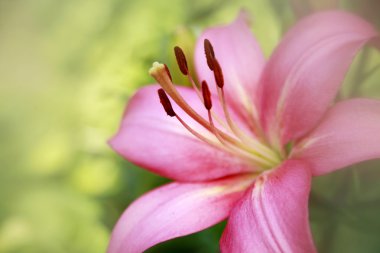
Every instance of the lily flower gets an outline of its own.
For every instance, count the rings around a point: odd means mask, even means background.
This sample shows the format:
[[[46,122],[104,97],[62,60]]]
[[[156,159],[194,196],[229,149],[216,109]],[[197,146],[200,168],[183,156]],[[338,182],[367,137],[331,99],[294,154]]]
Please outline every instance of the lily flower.
[[[110,141],[111,148],[128,160],[152,172],[175,181],[147,193],[132,203],[123,214],[113,230],[108,253],[139,253],[161,242],[200,231],[228,218],[227,224],[220,241],[221,252],[316,252],[308,220],[308,200],[312,177],[326,174],[355,163],[370,159],[380,158],[380,101],[365,99],[352,99],[334,104],[334,98],[356,53],[366,42],[374,42],[378,35],[377,31],[366,21],[352,14],[339,11],[329,11],[311,15],[298,22],[285,36],[268,60],[265,59],[242,14],[231,24],[206,30],[198,40],[195,51],[195,65],[200,85],[194,79],[182,50],[176,46],[175,53],[181,72],[188,77],[192,88],[175,86],[166,64],[154,63],[150,73],[158,83],[140,89],[130,100],[125,111],[119,131]]]

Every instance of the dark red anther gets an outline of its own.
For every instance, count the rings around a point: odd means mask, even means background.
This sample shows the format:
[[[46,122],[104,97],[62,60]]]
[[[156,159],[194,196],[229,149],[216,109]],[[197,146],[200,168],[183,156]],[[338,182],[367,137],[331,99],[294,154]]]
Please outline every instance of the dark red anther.
[[[211,95],[209,88],[206,81],[202,81],[202,94],[203,96],[204,104],[207,110],[210,110],[212,108],[212,104]]]
[[[170,101],[167,95],[163,89],[161,88],[162,89],[158,89],[158,93],[160,100],[160,102],[168,115],[168,116],[172,117],[176,116],[176,114],[173,109]]]
[[[187,75],[188,73],[188,66],[187,61],[185,55],[183,51],[180,47],[176,46],[174,49],[175,54],[178,65],[181,71],[184,75]]]
[[[204,42],[204,49],[208,66],[211,69],[209,70],[213,70],[213,60],[215,59],[215,55],[213,47],[211,43],[208,39],[205,39]]]
[[[224,79],[222,70],[220,65],[216,58],[214,58],[213,61],[213,69],[215,81],[217,85],[219,88],[223,88],[224,84]]]
[[[169,69],[167,65],[165,64],[164,64],[166,72],[167,72],[167,74],[171,81],[172,81],[172,77]]]

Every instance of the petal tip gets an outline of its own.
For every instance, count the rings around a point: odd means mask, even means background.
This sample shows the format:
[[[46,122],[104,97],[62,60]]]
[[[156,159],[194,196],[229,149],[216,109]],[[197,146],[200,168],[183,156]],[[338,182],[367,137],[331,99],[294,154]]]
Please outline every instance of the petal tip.
[[[106,142],[109,147],[113,150],[119,154],[121,154],[122,145],[121,144],[120,138],[121,138],[119,133],[117,133],[113,136]]]
[[[107,143],[107,145],[113,149],[114,149],[114,148],[116,144],[116,142],[117,134],[116,134],[113,136],[109,139],[108,139],[106,143]]]

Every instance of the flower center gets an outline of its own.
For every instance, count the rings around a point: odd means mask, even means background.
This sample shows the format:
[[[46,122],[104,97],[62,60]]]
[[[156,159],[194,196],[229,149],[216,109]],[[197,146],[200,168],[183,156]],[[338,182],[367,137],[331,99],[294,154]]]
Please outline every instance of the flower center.
[[[196,112],[184,99],[173,84],[171,75],[167,65],[155,62],[148,73],[155,78],[162,88],[158,90],[160,101],[167,114],[171,117],[175,117],[190,133],[200,140],[214,147],[228,152],[246,161],[262,171],[276,167],[280,163],[283,158],[279,153],[268,145],[264,138],[258,138],[249,134],[238,126],[231,118],[230,111],[226,102],[225,93],[223,88],[225,83],[222,69],[215,55],[213,47],[209,40],[205,39],[204,43],[205,53],[208,66],[214,75],[219,101],[223,109],[223,118],[216,114],[212,109],[213,105],[211,93],[207,83],[204,79],[198,86],[190,74],[186,58],[181,48],[175,46],[174,51],[180,71],[188,78],[197,95],[207,111],[208,118],[206,119]],[[174,110],[169,97],[188,115],[207,130],[211,135],[197,131],[184,121]],[[261,129],[256,120],[250,122],[254,129]],[[214,120],[218,122],[220,126],[216,126]],[[251,119],[255,118],[252,115]]]

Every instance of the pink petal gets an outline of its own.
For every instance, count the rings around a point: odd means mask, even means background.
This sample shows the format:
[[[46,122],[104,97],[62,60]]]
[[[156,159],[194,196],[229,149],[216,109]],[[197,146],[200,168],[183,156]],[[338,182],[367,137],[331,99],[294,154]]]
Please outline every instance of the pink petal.
[[[289,31],[270,59],[263,73],[259,91],[261,99],[261,116],[266,128],[276,132],[280,131],[282,143],[286,143],[290,140],[300,137],[310,130],[320,119],[335,96],[350,64],[357,51],[369,40],[375,37],[377,33],[371,25],[364,20],[354,15],[339,11],[329,11],[312,15],[302,20]]]
[[[251,165],[239,158],[205,143],[196,138],[179,123],[177,119],[167,116],[159,101],[157,94],[158,85],[153,85],[141,89],[130,100],[126,110],[118,133],[110,140],[110,144],[113,149],[130,161],[151,171],[166,177],[181,181],[201,181],[214,179],[230,175],[255,170]],[[188,88],[178,88],[183,97],[189,102],[198,113],[206,115],[206,110],[196,95],[194,91]],[[193,121],[190,117],[184,114],[177,106],[173,104],[176,113],[182,117],[187,123],[200,132],[204,133],[206,130]],[[217,110],[217,105],[215,102],[213,108]]]
[[[172,183],[154,190],[141,197],[130,205],[121,217],[113,231],[110,244],[107,253],[139,253],[161,242],[200,231],[221,221],[227,217],[231,209],[236,202],[243,194],[245,190],[253,180],[252,176],[240,176],[208,183],[198,184]]]
[[[207,29],[200,37],[197,42],[195,53],[195,59],[196,69],[200,80],[206,80],[210,85],[212,92],[216,95],[216,86],[213,73],[208,67],[204,51],[204,40],[209,39],[214,48],[216,57],[222,68],[225,81],[224,87],[227,99],[231,105],[238,109],[247,108],[252,106],[252,98],[256,93],[257,83],[265,63],[265,59],[259,46],[252,34],[244,15],[246,14],[242,12],[235,21],[228,25]]]
[[[273,252],[311,253],[316,251],[312,238],[309,226],[308,217],[308,196],[310,191],[311,181],[311,174],[309,168],[305,163],[293,160],[294,161],[287,161],[279,168],[275,171],[260,178],[257,178],[254,185],[237,204],[232,211],[226,228],[221,239],[221,249],[223,253],[248,252],[258,252],[262,253]]]
[[[352,99],[337,104],[329,110],[327,114],[319,126],[314,130],[302,141],[296,146],[293,156],[306,160],[311,163],[314,175],[322,175],[352,164],[371,159],[380,158],[380,101],[365,99]]]

